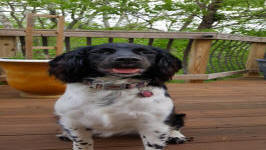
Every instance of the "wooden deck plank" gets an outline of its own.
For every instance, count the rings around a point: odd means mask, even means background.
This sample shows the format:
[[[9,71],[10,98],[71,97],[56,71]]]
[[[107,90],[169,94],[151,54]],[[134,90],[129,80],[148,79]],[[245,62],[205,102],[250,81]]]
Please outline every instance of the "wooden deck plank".
[[[19,117],[15,118],[1,117],[0,119],[5,121],[1,121],[0,128],[0,135],[21,135],[29,133],[30,134],[39,134],[50,132],[48,133],[53,133],[54,131],[59,129],[59,128],[56,123],[56,119],[55,119],[51,117],[33,116],[35,117]],[[249,127],[256,127],[265,126],[266,129],[266,116],[262,116],[256,117],[253,116],[251,122],[250,119],[252,117],[230,117],[214,118],[216,117],[210,118],[191,118],[186,119],[186,128],[193,129],[206,129],[206,128],[210,129],[215,128],[213,129],[222,128],[228,128]],[[40,129],[37,127],[45,127],[45,129],[41,128]]]
[[[56,129],[60,128],[56,125],[56,121],[51,115],[53,114],[42,114],[46,112],[39,113],[41,112],[37,111],[39,112],[33,114],[32,111],[27,112],[27,114],[20,114],[16,115],[13,111],[12,115],[6,115],[6,113],[1,110],[2,115],[0,116],[0,120],[5,120],[5,122],[0,124],[0,135],[13,135],[17,134],[19,135],[28,133],[29,134],[36,134],[40,133],[41,134],[49,132],[54,134],[55,130],[49,130],[52,129]],[[217,124],[220,126],[215,125],[211,127],[209,126],[214,124],[213,123],[209,123],[207,122],[207,127],[214,128],[221,127],[225,127],[229,128],[231,124],[231,128],[232,127],[232,123],[236,125],[238,125],[235,123],[239,123],[239,119],[245,120],[241,122],[248,122],[249,118],[252,117],[264,117],[266,113],[265,114],[266,109],[262,109],[255,109],[251,110],[247,109],[232,110],[226,111],[219,110],[219,111],[215,110],[185,111],[186,112],[188,116],[186,121],[188,121],[186,124],[192,128],[206,128],[206,126],[200,126],[197,124],[198,126],[193,125],[193,122],[196,122],[200,117],[201,121],[205,121],[207,120],[202,118],[207,118],[210,120],[216,119],[216,120],[220,121],[227,120],[229,117],[229,120],[234,119],[236,116],[237,120],[238,121],[228,122],[231,123],[227,125],[228,121],[222,124]],[[26,118],[25,117],[25,115],[28,120],[31,119],[31,124],[24,123],[20,119]],[[42,118],[39,120],[42,120],[47,123],[43,124],[42,121],[36,120],[36,118]],[[262,122],[258,121],[260,122],[256,122],[255,126],[258,126],[258,123],[262,124]],[[37,128],[40,126],[45,126],[45,128]],[[248,125],[244,123],[241,126]],[[219,118],[224,118],[221,120],[219,120]],[[248,124],[250,126],[255,124]],[[16,124],[13,122],[16,121]],[[192,124],[191,126],[188,124]]]
[[[27,135],[23,136],[6,136],[5,139],[0,137],[0,149],[7,150],[31,150],[44,149],[64,149],[71,148],[71,142],[63,142],[59,140],[53,135]],[[257,145],[253,145],[255,150],[257,146],[265,148],[266,141],[265,137],[260,139],[253,136],[247,137],[236,136],[232,138],[229,133],[225,132],[230,135],[223,135],[213,138],[212,135],[208,137],[208,134],[203,137],[199,137],[192,142],[182,145],[169,145],[167,149],[172,150],[177,148],[184,149],[188,149],[195,150],[202,149],[204,150],[209,149],[216,150],[212,145],[216,145],[218,149],[222,149],[218,146],[222,146],[224,148],[230,149],[228,146],[230,145],[234,147],[238,147],[234,144],[244,145],[248,146],[247,143],[252,144],[259,144]],[[102,139],[95,139],[95,145],[96,149],[100,148],[115,149],[119,148],[124,150],[136,148],[143,150],[141,140],[136,136],[125,136],[121,137],[117,137]],[[199,148],[195,145],[197,145],[204,148]],[[236,148],[231,150],[237,150]],[[200,132],[201,134],[205,133]]]
[[[226,149],[241,150],[250,150],[248,149],[264,150],[266,146],[266,85],[266,80],[258,79],[236,79],[228,81],[222,81],[199,84],[168,84],[169,92],[175,101],[177,112],[183,112],[187,114],[186,125],[183,131],[185,135],[195,137],[194,141],[187,144],[181,145],[168,146],[167,150],[173,150],[177,149],[188,150],[222,150]],[[0,149],[7,150],[71,150],[71,143],[62,142],[55,137],[55,134],[60,132],[60,127],[56,124],[56,120],[53,115],[53,106],[56,99],[30,99],[20,98],[18,92],[7,86],[0,85]],[[108,149],[115,150],[143,150],[142,144],[138,136],[123,136],[96,140],[96,150],[104,150]]]
[[[181,150],[265,150],[266,140],[259,140],[257,141],[242,141],[226,142],[222,142],[206,143],[194,143],[181,145],[175,146],[169,146],[168,150],[176,150],[177,148]]]
[[[266,130],[265,126],[257,126],[253,127],[246,127],[224,128],[217,128],[197,129],[187,128],[183,129],[183,133],[187,135],[189,137],[194,137],[194,143],[198,143],[225,142],[235,141],[256,140],[266,140],[265,130]],[[49,127],[51,125],[38,125],[30,126],[30,125],[26,127],[24,125],[20,126],[20,131],[24,128],[35,128],[35,134],[32,129],[31,132],[23,132],[19,133],[17,132],[13,132],[13,134],[7,133],[6,134],[2,133],[1,132],[0,140],[4,138],[4,139],[9,138],[23,137],[40,136],[54,136],[58,133],[60,133],[60,131],[58,127],[53,126]],[[119,139],[119,137],[115,137],[113,138],[108,138],[111,139]],[[16,126],[16,128],[12,128],[18,131],[18,126]],[[129,136],[123,136],[123,138],[127,138]],[[137,135],[133,137],[139,139]],[[120,145],[122,144],[116,143],[116,145]],[[9,127],[11,128],[15,126],[13,126]]]
[[[213,109],[208,109],[210,110],[202,109],[197,110],[189,109],[191,110],[187,109],[181,110],[183,109],[177,109],[177,112],[181,112],[180,113],[184,112],[187,114],[187,118],[189,119],[200,118],[219,118],[238,117],[254,117],[265,116],[266,114],[266,109],[262,107],[257,107],[259,108],[249,108],[251,109],[243,108],[244,109],[238,108],[226,109],[228,111],[224,111],[225,109],[217,109],[219,110]],[[16,109],[1,109],[1,112],[0,119],[3,118],[16,118],[23,117],[23,119],[26,115],[28,118],[39,117],[50,117],[53,113],[51,112],[54,110],[40,107],[38,108],[27,108],[26,110],[28,111],[16,111]],[[17,110],[22,110],[26,108],[24,108],[17,108]],[[51,111],[48,115],[47,111]],[[39,109],[38,110],[38,111],[35,110]]]
[[[266,128],[266,116],[261,116],[257,117],[252,117],[252,121],[251,122],[250,117],[238,117],[218,118],[201,118],[187,119],[186,122],[186,127],[188,128],[195,129],[216,128],[225,128],[242,127],[246,127],[265,126]],[[2,134],[2,132],[12,132],[12,130],[6,129],[10,126],[15,125],[15,127],[18,127],[24,125],[24,126],[32,124],[36,124],[36,126],[41,126],[48,123],[56,122],[56,120],[55,119],[51,117],[47,118],[42,117],[40,118],[34,117],[36,118],[23,118],[19,117],[19,118],[12,119],[6,118],[2,119],[1,123],[0,128],[1,129],[0,134]]]

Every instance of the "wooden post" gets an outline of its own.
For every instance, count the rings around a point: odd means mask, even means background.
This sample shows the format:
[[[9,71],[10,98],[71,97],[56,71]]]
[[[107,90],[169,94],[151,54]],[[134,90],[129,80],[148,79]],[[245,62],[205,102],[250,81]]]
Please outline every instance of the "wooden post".
[[[258,65],[256,59],[263,59],[264,55],[266,51],[266,44],[264,43],[252,43],[250,49],[250,50],[247,61],[246,66],[246,68],[248,72],[249,73],[245,74],[246,77],[257,76],[259,75],[259,70]]]
[[[55,48],[56,52],[56,56],[57,56],[63,53],[64,41],[64,17],[62,16],[53,15],[49,15],[35,14],[30,13],[28,14],[27,15],[27,19],[26,36],[26,58],[28,59],[32,59],[33,55],[33,49],[39,48],[41,47],[33,47],[33,33],[35,33],[36,33],[36,31],[34,32],[34,17],[43,17],[54,18],[58,18],[58,22],[56,34],[57,34],[56,41],[56,46]],[[53,48],[55,47],[44,47],[40,49],[44,49]],[[37,31],[37,33],[40,32],[41,31]]]
[[[208,62],[209,54],[209,53],[211,46],[212,40],[207,40],[199,39],[197,40],[193,40],[193,41],[190,52],[189,56],[188,69],[188,73],[191,74],[205,74]],[[195,83],[201,83],[204,81],[202,80],[191,80],[188,82]]]
[[[16,37],[2,36],[0,36],[0,58],[3,57],[11,57],[15,56],[16,50],[16,46],[17,40],[16,42]]]
[[[56,44],[56,56],[57,56],[63,53],[64,43],[64,16],[59,16],[58,19],[57,35]]]
[[[28,59],[32,59],[33,55],[32,53],[33,41],[33,26],[34,22],[33,19],[33,15],[34,14],[30,13],[28,14],[27,15],[27,20],[26,35],[26,58]]]
[[[0,58],[11,57],[15,56],[16,50],[16,46],[17,40],[16,42],[16,37],[0,36]],[[5,77],[3,76],[4,72],[1,68],[0,66],[0,81],[5,81]]]

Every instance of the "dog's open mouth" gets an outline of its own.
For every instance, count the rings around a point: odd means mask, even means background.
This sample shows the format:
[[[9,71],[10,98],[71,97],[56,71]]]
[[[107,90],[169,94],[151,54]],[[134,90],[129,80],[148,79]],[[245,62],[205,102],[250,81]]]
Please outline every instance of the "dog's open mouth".
[[[109,69],[105,69],[105,72],[109,72],[107,73],[117,76],[127,77],[139,75],[145,70],[141,68],[111,68]]]
[[[126,74],[134,74],[142,72],[141,71],[141,69],[137,68],[112,68],[111,71],[111,73]]]

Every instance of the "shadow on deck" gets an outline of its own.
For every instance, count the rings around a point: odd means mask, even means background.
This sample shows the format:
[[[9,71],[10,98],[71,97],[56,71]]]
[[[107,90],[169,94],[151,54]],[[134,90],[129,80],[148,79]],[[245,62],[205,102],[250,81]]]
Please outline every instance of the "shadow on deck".
[[[177,112],[187,113],[186,126],[183,130],[184,135],[194,137],[194,141],[186,144],[178,145],[171,145],[166,148],[168,150],[252,150],[266,150],[266,81],[261,78],[253,79],[240,79],[213,82],[200,84],[168,84],[169,91],[175,102]],[[55,100],[51,99],[28,99],[18,97],[18,92],[6,86],[2,85],[0,88],[0,150],[71,150],[71,142],[62,142],[55,137],[55,134],[59,132],[59,128],[53,115],[53,107]],[[136,136],[124,136],[105,139],[97,139],[95,142],[96,150],[143,150],[140,139]]]

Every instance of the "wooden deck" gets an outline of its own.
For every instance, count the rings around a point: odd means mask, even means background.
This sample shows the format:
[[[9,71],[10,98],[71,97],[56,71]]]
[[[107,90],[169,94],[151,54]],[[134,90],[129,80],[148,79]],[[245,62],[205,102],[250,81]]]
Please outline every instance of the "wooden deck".
[[[170,93],[175,100],[177,111],[187,113],[186,126],[183,130],[184,135],[194,137],[194,141],[180,145],[169,145],[166,150],[259,150],[266,150],[266,81],[261,78],[256,79],[236,79],[228,81],[221,81],[199,84],[168,84]],[[55,134],[59,132],[59,128],[53,115],[53,107],[55,100],[51,99],[27,99],[19,97],[18,92],[4,85],[0,86],[0,150],[71,150],[71,142],[62,142],[55,137]],[[116,137],[105,139],[96,139],[95,144],[97,150],[143,150],[140,139],[136,136],[124,136],[122,137]]]

